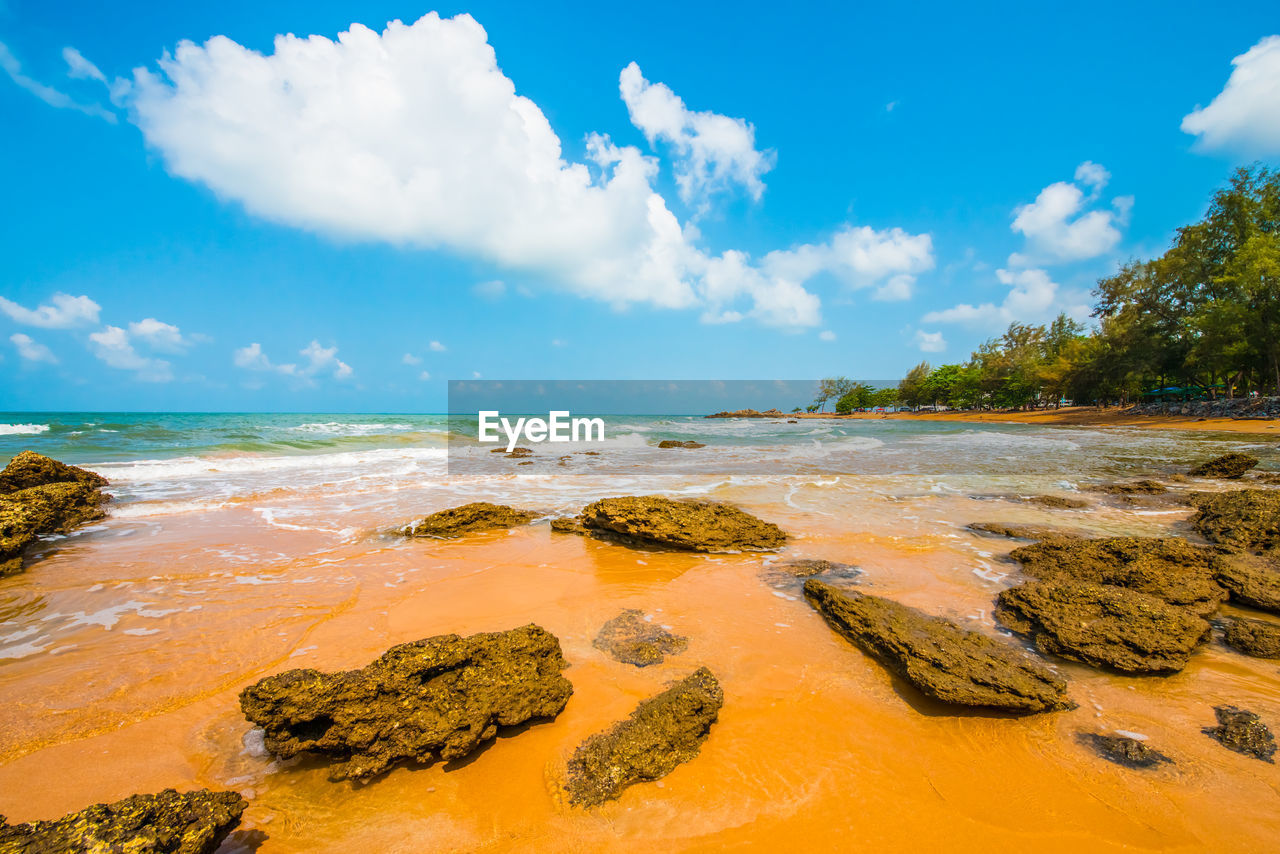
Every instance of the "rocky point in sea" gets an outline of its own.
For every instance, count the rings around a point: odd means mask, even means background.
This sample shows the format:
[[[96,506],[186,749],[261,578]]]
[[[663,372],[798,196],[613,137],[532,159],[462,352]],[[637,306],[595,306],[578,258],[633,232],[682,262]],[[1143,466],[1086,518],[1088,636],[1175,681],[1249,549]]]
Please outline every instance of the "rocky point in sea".
[[[24,564],[23,553],[43,535],[68,532],[81,525],[105,517],[102,505],[109,499],[102,489],[109,481],[94,472],[68,465],[31,451],[23,451],[14,457],[0,474],[0,577],[21,572]]]
[[[552,529],[563,532],[586,533],[626,545],[704,552],[772,551],[785,545],[786,534],[777,526],[729,505],[711,501],[677,500],[659,496],[604,498],[587,505],[573,522],[557,522]]]
[[[1231,479],[1238,479],[1259,464],[1259,459],[1250,455],[1233,452],[1225,454],[1203,463],[1191,469],[1188,474],[1195,477],[1205,477]]]
[[[1280,659],[1280,624],[1244,617],[1232,617],[1223,619],[1224,640],[1228,646],[1247,655],[1259,658]]]
[[[1015,632],[1030,637],[1041,652],[1129,674],[1157,674],[1175,672],[1186,666],[1189,657],[1210,634],[1210,624],[1186,608],[1173,605],[1156,596],[1107,584],[1064,578],[1026,582],[999,593],[995,614],[1000,623]]]
[[[332,759],[331,778],[337,780],[375,776],[403,759],[419,763],[462,758],[497,735],[499,728],[557,716],[564,708],[574,688],[561,673],[567,666],[557,637],[532,623],[519,629],[468,636],[444,635],[395,646],[363,669],[332,673],[300,668],[265,678],[240,692],[241,709],[249,721],[263,729],[266,749],[283,759],[307,752]]]
[[[663,440],[658,443],[658,448],[663,449],[673,449],[677,448],[688,449],[697,449],[705,447],[705,444],[694,441]]]
[[[1094,750],[1098,755],[1116,764],[1135,769],[1147,769],[1173,762],[1169,757],[1148,745],[1144,740],[1123,735],[1108,735],[1096,733],[1079,733],[1080,741]]]
[[[1273,756],[1276,751],[1276,744],[1273,734],[1256,713],[1231,706],[1221,706],[1214,709],[1218,722],[1217,726],[1204,728],[1203,732],[1231,750],[1267,762],[1273,762]]]
[[[468,504],[439,511],[426,517],[420,522],[403,530],[406,535],[416,537],[448,538],[481,531],[510,528],[526,524],[536,517],[533,513],[502,505],[485,502],[474,502]]]
[[[1016,524],[1009,524],[993,522],[976,522],[965,526],[970,530],[980,534],[999,536],[1013,539],[1036,540],[1076,539],[1085,536],[1081,533],[1051,526]]]
[[[1071,708],[1066,682],[1043,663],[1015,647],[893,601],[852,590],[837,588],[818,579],[806,580],[803,593],[810,604],[824,616],[833,629],[930,698],[956,705],[1029,713]]]
[[[238,824],[248,802],[237,792],[202,790],[181,793],[167,789],[157,794],[135,795],[110,804],[98,804],[55,820],[9,825],[0,816],[0,854],[197,854],[212,854]]]
[[[1188,498],[1197,511],[1190,521],[1192,526],[1209,541],[1222,547],[1216,581],[1228,590],[1232,602],[1280,614],[1280,492],[1271,490],[1242,489],[1216,493],[1194,493]]]
[[[629,717],[604,732],[591,736],[578,747],[568,763],[566,789],[571,804],[587,807],[596,806],[618,797],[624,789],[636,783],[657,780],[696,756],[717,718],[724,701],[723,691],[712,672],[703,667],[661,693],[641,702]]]
[[[593,642],[594,647],[606,653],[616,661],[641,667],[662,663],[665,657],[683,652],[688,646],[687,638],[676,635],[646,616],[639,609],[628,609],[604,624]]]

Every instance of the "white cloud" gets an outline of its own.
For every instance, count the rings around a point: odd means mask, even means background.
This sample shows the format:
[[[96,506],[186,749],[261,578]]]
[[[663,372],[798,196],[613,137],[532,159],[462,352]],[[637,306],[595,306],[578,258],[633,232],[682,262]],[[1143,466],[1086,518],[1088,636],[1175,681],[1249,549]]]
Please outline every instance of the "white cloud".
[[[278,36],[271,55],[259,54],[218,35],[201,46],[185,41],[159,61],[159,72],[137,69],[132,80],[112,84],[151,147],[159,151],[172,174],[201,183],[263,218],[336,237],[454,251],[511,269],[531,272],[562,289],[621,308],[639,303],[668,308],[699,308],[710,322],[752,317],[776,325],[813,325],[820,320],[820,300],[804,288],[805,279],[765,273],[743,253],[710,254],[694,245],[699,231],[681,223],[653,187],[658,164],[631,146],[615,146],[605,135],[588,135],[586,163],[564,159],[560,140],[537,105],[516,93],[514,83],[501,72],[484,30],[467,14],[444,20],[432,12],[410,26],[394,21],[380,34],[357,23],[337,38]],[[670,125],[651,117],[638,120],[658,137],[684,140],[689,187],[712,190],[731,180],[755,193],[766,155],[755,151],[748,124],[713,114],[690,113],[681,106]],[[644,82],[636,69],[636,95],[660,91]],[[722,280],[729,269],[742,272],[737,283]],[[809,265],[812,276],[826,267]],[[883,277],[910,271],[894,268]],[[899,296],[899,285],[884,295]]]
[[[41,83],[23,73],[20,63],[4,43],[0,41],[0,70],[4,71],[16,85],[53,107],[63,109],[69,109],[103,119],[113,124],[117,122],[117,117],[112,113],[95,104],[85,104],[78,102],[68,95],[54,88]],[[77,66],[72,66],[72,76],[76,76]],[[82,60],[78,52],[71,50]],[[84,60],[91,68],[92,64]]]
[[[765,272],[773,277],[794,282],[804,282],[823,272],[830,273],[853,289],[878,286],[872,297],[881,300],[897,300],[910,298],[916,274],[932,269],[935,263],[930,234],[913,235],[899,228],[878,230],[865,226],[857,227],[845,226],[834,234],[828,242],[816,245],[806,244],[787,250],[774,251],[765,256],[761,265]]]
[[[478,283],[473,287],[473,291],[479,296],[486,299],[493,300],[499,299],[506,293],[506,286],[504,282],[500,280],[492,280]]]
[[[95,80],[104,84],[108,83],[106,77],[96,65],[87,59],[74,47],[65,47],[61,53],[68,66],[68,76],[78,79],[88,79]]]
[[[120,327],[107,325],[102,330],[89,334],[89,348],[95,357],[113,368],[135,372],[138,379],[151,382],[167,382],[173,378],[170,363],[164,360],[143,356],[136,351],[130,339],[130,333]]]
[[[435,340],[432,340],[429,345],[429,349],[434,352],[444,352],[447,350],[446,346],[439,341]]]
[[[947,344],[942,332],[926,332],[922,330],[917,330],[915,334],[915,343],[920,351],[933,353],[945,351]]]
[[[250,370],[276,373],[293,378],[299,385],[312,386],[316,377],[326,375],[338,380],[347,379],[353,375],[353,370],[348,364],[336,358],[338,350],[336,346],[328,348],[322,347],[318,341],[314,340],[298,353],[306,359],[306,364],[290,363],[274,363],[263,351],[259,342],[234,350],[233,359],[235,366]]]
[[[12,319],[21,324],[45,328],[55,328],[59,329],[96,324],[99,318],[100,306],[87,296],[73,297],[64,293],[56,293],[51,299],[49,304],[41,305],[34,309],[29,309],[0,296],[0,309]]]
[[[837,339],[837,334],[830,330],[823,330],[818,336],[820,340],[829,342]]]
[[[56,365],[59,361],[48,347],[36,341],[26,334],[20,333],[14,333],[9,339],[16,348],[21,359],[27,362],[38,363],[43,362]]]
[[[431,376],[428,371],[424,370],[419,375],[418,379],[421,381],[425,381],[430,380]]]
[[[129,323],[129,332],[131,337],[144,340],[153,350],[161,352],[178,354],[186,351],[191,345],[191,339],[183,335],[177,326],[159,321],[154,318],[147,318],[141,321]]]
[[[410,353],[405,353],[402,357],[402,363],[406,365],[413,366],[421,364],[423,360],[421,358]]]
[[[922,317],[924,323],[959,323],[986,328],[1003,327],[1014,321],[1027,322],[1043,321],[1063,308],[1059,303],[1059,286],[1043,269],[1026,269],[1016,271],[996,270],[998,281],[1011,289],[1000,304],[984,303],[980,305],[960,304],[945,310],[929,312]]]
[[[633,124],[644,133],[651,146],[660,141],[671,147],[674,153],[675,177],[682,201],[702,211],[708,209],[711,196],[742,186],[754,200],[759,200],[765,188],[761,177],[773,167],[776,157],[772,151],[758,151],[755,147],[754,128],[747,121],[709,112],[693,112],[666,84],[647,82],[636,62],[632,62],[620,73],[619,88]]]
[[[1121,236],[1118,226],[1126,226],[1134,198],[1126,196],[1113,199],[1111,210],[1102,209],[1084,210],[1097,199],[1111,176],[1106,168],[1086,160],[1075,171],[1075,180],[1091,189],[1088,196],[1076,183],[1056,182],[1044,188],[1033,203],[1017,207],[1011,229],[1027,238],[1026,253],[1013,253],[1008,260],[1011,267],[1082,260],[1099,256],[1111,250],[1119,243]]]
[[[1207,107],[1198,108],[1182,119],[1181,131],[1198,136],[1197,146],[1207,150],[1226,149],[1238,151],[1249,156],[1273,156],[1280,152],[1280,35],[1272,35],[1262,39],[1245,53],[1232,59],[1233,70],[1224,88]]]

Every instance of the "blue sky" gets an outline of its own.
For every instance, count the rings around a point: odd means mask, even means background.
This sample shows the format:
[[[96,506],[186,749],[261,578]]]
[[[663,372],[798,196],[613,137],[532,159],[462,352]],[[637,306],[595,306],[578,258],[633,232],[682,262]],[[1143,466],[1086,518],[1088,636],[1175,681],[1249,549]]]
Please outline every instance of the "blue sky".
[[[922,359],[954,362],[1013,320],[1042,322],[1060,310],[1082,314],[1092,283],[1126,258],[1162,252],[1176,227],[1196,218],[1235,165],[1280,160],[1280,37],[1273,3],[1178,4],[794,4],[738,4],[730,16],[711,4],[590,5],[349,3],[91,4],[0,0],[0,179],[6,192],[0,241],[0,409],[442,411],[449,378],[797,378],[832,374],[891,379]],[[274,41],[288,32],[321,39]]]

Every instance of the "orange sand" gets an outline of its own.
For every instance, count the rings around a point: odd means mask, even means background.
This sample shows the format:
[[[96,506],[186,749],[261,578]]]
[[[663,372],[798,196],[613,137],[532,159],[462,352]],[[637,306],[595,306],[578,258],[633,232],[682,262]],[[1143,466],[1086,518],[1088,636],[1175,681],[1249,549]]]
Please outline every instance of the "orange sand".
[[[1252,434],[1273,434],[1280,429],[1280,422],[1260,420],[1237,420],[1226,418],[1200,418],[1189,416],[1148,416],[1134,415],[1121,408],[1100,409],[1093,407],[1066,407],[1056,410],[1001,412],[929,412],[909,413],[905,412],[880,414],[871,412],[836,415],[830,413],[790,414],[788,418],[883,419],[945,421],[977,423],[1000,422],[1036,425],[1112,426],[1228,432]]]

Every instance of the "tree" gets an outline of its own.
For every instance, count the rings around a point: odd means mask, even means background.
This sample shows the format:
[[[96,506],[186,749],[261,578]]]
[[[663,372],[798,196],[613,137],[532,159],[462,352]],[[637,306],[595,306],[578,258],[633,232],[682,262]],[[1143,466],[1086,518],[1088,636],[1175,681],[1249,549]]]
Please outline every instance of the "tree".
[[[899,383],[898,389],[901,400],[911,407],[916,408],[928,401],[925,387],[932,370],[927,361],[922,361],[908,372],[906,376]]]

